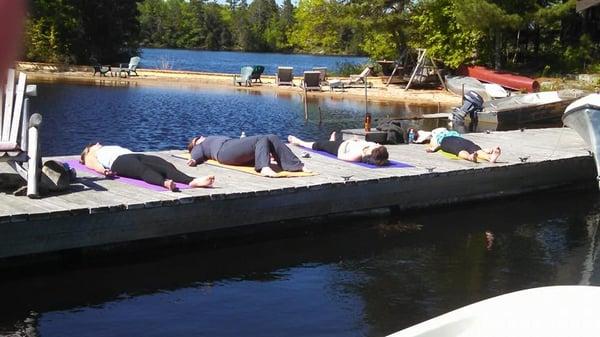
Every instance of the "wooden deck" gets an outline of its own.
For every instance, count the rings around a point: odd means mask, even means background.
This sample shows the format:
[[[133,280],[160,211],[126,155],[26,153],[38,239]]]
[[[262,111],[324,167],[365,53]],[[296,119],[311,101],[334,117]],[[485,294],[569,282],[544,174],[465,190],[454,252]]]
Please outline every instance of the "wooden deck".
[[[217,179],[214,189],[190,189],[179,192],[157,192],[81,172],[79,181],[72,192],[34,200],[0,192],[0,259],[10,257],[127,242],[144,239],[161,238],[191,233],[365,209],[394,206],[404,209],[456,203],[471,200],[506,196],[563,186],[596,186],[594,162],[582,141],[572,130],[564,128],[473,134],[466,136],[482,146],[500,145],[504,151],[499,164],[477,163],[449,159],[441,154],[426,154],[423,145],[401,145],[388,147],[392,159],[410,164],[412,168],[369,169],[311,153],[311,157],[304,160],[308,168],[320,173],[311,177],[270,179],[222,168],[205,165],[194,168],[187,167],[184,161],[170,156],[181,151],[169,151],[155,153],[175,163],[181,169],[191,175],[215,175]],[[302,149],[293,147],[294,152],[301,153]],[[527,158],[525,163],[519,158]]]

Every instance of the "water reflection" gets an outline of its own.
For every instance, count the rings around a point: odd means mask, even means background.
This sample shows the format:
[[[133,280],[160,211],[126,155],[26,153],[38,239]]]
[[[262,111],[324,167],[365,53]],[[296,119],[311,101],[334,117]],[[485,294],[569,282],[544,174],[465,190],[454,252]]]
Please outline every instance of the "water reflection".
[[[588,283],[600,285],[598,263],[595,258],[598,236],[597,231],[600,212],[598,195],[559,192],[470,205],[465,207],[367,219],[348,218],[301,228],[279,237],[252,242],[208,241],[189,249],[157,252],[143,256],[123,256],[109,263],[97,263],[87,266],[86,260],[72,267],[62,266],[53,273],[16,275],[6,275],[1,282],[0,295],[5,305],[0,309],[0,335],[31,325],[40,336],[165,335],[173,336],[206,335],[232,336],[242,334],[268,336],[381,336],[469,303],[511,291],[543,285]],[[491,246],[488,233],[493,235]]]

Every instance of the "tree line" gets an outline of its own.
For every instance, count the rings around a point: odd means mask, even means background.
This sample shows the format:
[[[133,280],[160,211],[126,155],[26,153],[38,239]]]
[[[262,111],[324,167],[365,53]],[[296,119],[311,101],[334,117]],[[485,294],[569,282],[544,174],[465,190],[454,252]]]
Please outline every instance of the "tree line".
[[[539,72],[600,71],[600,10],[596,7],[582,13],[575,12],[575,0],[301,0],[295,5],[289,0],[284,0],[280,5],[274,0],[228,0],[224,3],[204,0],[30,0],[30,12],[26,32],[26,58],[30,60],[67,63],[114,62],[136,53],[140,47],[330,54],[345,54],[366,55],[374,59],[397,59],[413,48],[428,48],[432,55],[452,69],[464,63],[478,63],[499,68],[522,69]]]

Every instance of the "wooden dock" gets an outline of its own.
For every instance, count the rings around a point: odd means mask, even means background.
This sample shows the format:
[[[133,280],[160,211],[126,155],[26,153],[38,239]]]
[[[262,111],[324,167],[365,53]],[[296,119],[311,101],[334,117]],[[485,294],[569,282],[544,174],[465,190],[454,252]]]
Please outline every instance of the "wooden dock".
[[[184,161],[170,156],[181,151],[169,151],[155,153],[171,161],[184,171],[195,176],[213,174],[217,179],[214,189],[190,189],[179,192],[158,192],[81,172],[72,192],[34,200],[4,192],[0,193],[0,259],[73,249],[126,243],[146,239],[166,238],[181,235],[271,222],[332,214],[357,210],[396,206],[403,209],[452,204],[472,200],[507,196],[565,186],[596,186],[596,173],[593,159],[580,138],[570,129],[563,128],[472,134],[465,136],[484,147],[500,145],[503,151],[502,162],[496,164],[478,163],[450,159],[439,153],[427,154],[421,144],[389,146],[390,158],[415,166],[408,168],[390,168],[370,169],[311,153],[311,157],[303,159],[308,168],[320,173],[310,177],[271,179],[207,165],[189,168]],[[302,148],[292,147],[296,153],[303,153]],[[58,157],[62,160],[76,157]]]

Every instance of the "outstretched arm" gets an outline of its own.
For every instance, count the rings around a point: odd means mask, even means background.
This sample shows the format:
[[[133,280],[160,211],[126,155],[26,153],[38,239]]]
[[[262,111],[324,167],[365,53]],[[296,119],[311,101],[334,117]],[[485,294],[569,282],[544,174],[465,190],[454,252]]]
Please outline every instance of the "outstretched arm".
[[[103,167],[94,155],[87,155],[85,159],[85,166],[101,174],[109,176],[113,174],[111,170]]]

